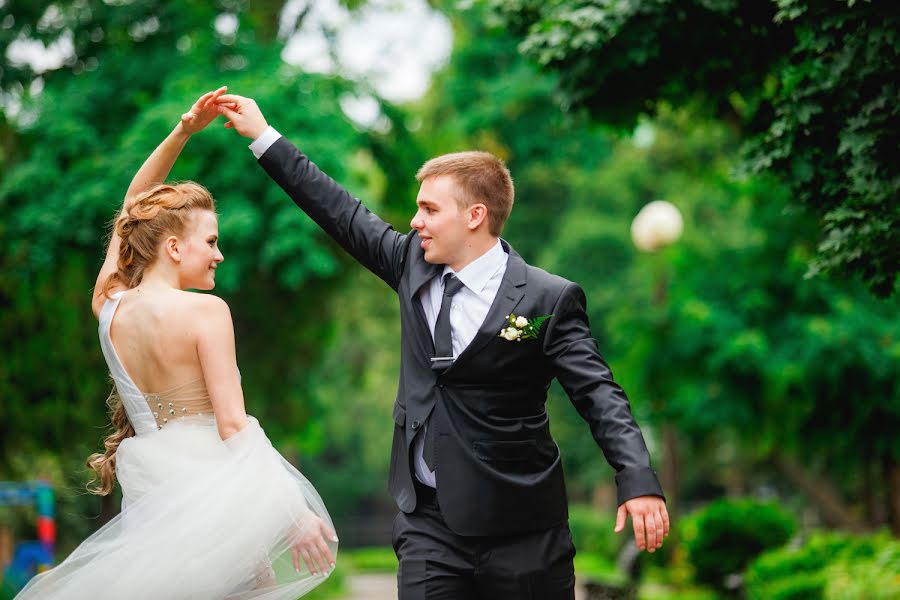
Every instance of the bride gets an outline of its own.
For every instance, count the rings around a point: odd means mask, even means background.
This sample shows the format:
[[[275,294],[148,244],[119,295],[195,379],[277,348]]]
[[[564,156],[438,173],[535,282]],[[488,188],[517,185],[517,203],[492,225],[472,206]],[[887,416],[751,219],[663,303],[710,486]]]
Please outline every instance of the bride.
[[[334,567],[337,541],[330,518],[314,487],[274,450],[256,419],[247,415],[236,360],[233,327],[228,305],[216,296],[185,291],[214,289],[216,268],[222,262],[214,202],[207,189],[195,183],[162,184],[189,137],[205,128],[218,114],[214,103],[226,88],[204,94],[144,163],[130,184],[97,281],[92,306],[98,320],[101,347],[116,387],[109,400],[115,432],[105,440],[105,453],[92,455],[87,462],[97,473],[96,494],[109,495],[117,478],[123,493],[122,513],[86,540],[62,564],[34,578],[16,599],[221,599],[292,600],[317,586]]]

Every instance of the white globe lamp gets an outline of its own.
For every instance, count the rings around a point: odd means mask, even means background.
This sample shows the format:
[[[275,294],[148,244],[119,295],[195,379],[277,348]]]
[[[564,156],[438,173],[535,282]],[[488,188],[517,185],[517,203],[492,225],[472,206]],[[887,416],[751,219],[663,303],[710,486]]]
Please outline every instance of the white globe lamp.
[[[658,200],[649,203],[643,207],[635,217],[631,226],[631,236],[634,244],[639,250],[653,252],[673,243],[679,239],[683,231],[683,221],[680,211],[672,204],[666,201]]]

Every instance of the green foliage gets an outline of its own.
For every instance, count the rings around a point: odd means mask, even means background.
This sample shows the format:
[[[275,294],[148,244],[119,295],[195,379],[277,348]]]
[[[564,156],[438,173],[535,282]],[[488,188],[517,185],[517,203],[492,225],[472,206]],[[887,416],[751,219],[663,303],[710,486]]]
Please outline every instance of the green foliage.
[[[639,146],[627,139],[613,145],[613,157],[591,171],[589,178],[573,180],[570,204],[555,217],[555,228],[536,263],[584,286],[592,329],[617,378],[628,393],[640,424],[674,423],[683,434],[684,492],[714,494],[751,476],[753,465],[777,452],[799,453],[813,477],[832,476],[850,497],[859,497],[864,482],[845,473],[863,473],[868,465],[900,457],[900,389],[896,375],[900,349],[896,302],[875,300],[859,286],[802,277],[814,248],[815,224],[799,215],[784,220],[785,189],[769,177],[731,177],[738,141],[730,129],[687,112],[664,109],[656,120],[641,126],[652,132],[652,143]],[[585,429],[578,417],[562,407],[565,397],[554,387],[550,410],[572,491],[581,495],[608,475],[594,447],[579,440]],[[630,222],[643,205],[655,199],[667,199],[679,208],[685,221],[683,237],[674,245],[655,254],[638,254],[628,237]]]
[[[628,583],[628,575],[619,568],[617,561],[623,544],[634,543],[629,523],[622,534],[614,534],[615,513],[600,511],[595,507],[583,504],[572,504],[569,508],[569,526],[576,551],[574,566],[577,577],[586,581],[601,582],[606,585],[623,586]]]
[[[752,172],[775,172],[791,189],[793,200],[818,218],[821,232],[816,254],[808,258],[810,276],[824,270],[862,279],[877,295],[888,296],[895,290],[900,260],[900,202],[900,183],[892,158],[900,141],[898,95],[900,76],[900,15],[885,2],[816,2],[784,0],[778,2],[686,1],[585,2],[580,0],[555,0],[551,2],[488,0],[494,18],[512,28],[522,39],[519,50],[559,77],[564,106],[586,107],[600,122],[631,126],[640,114],[656,114],[661,105],[698,106],[745,130],[749,141],[743,168]]]
[[[900,543],[884,534],[862,537],[839,533],[816,532],[801,547],[787,547],[767,552],[758,557],[747,569],[745,580],[747,597],[751,600],[852,600],[897,598],[900,593],[900,583],[897,579]]]
[[[558,75],[567,102],[586,106],[604,122],[632,125],[640,112],[658,99],[679,104],[694,98],[699,94],[710,102],[733,91],[749,94],[762,84],[768,67],[790,43],[790,33],[771,26],[777,10],[771,3],[697,0],[677,2],[589,2],[568,0],[507,2],[503,0],[487,0],[495,16],[521,36],[520,51]],[[710,49],[714,46],[717,54],[711,58]],[[748,46],[754,46],[754,52],[745,52]]]
[[[5,581],[0,581],[0,600],[13,600],[16,594],[16,590],[12,589],[12,586],[10,582],[3,580]]]
[[[45,75],[41,94],[20,90],[23,110],[0,121],[0,336],[9,352],[0,363],[0,478],[26,479],[48,471],[73,494],[61,497],[61,538],[69,548],[94,527],[98,499],[77,494],[85,479],[80,463],[104,435],[107,381],[87,298],[103,251],[101,237],[134,171],[198,93],[222,84],[256,98],[271,123],[399,230],[406,230],[416,188],[413,174],[429,155],[471,148],[489,149],[506,159],[516,181],[516,205],[503,236],[530,262],[579,282],[586,289],[592,330],[625,390],[659,466],[658,426],[672,422],[684,436],[684,495],[704,499],[736,481],[769,474],[756,466],[775,452],[798,456],[815,476],[834,479],[847,498],[883,494],[883,482],[866,486],[861,473],[900,457],[900,389],[896,375],[900,349],[896,304],[871,299],[857,286],[802,278],[815,249],[817,223],[801,215],[784,215],[789,189],[758,173],[733,177],[741,140],[731,128],[700,118],[702,103],[678,111],[658,102],[654,120],[642,120],[634,139],[615,139],[577,110],[560,113],[555,89],[563,76],[543,73],[516,51],[518,38],[487,22],[482,4],[452,15],[456,36],[453,56],[424,99],[410,106],[381,105],[392,126],[385,132],[361,132],[342,116],[337,100],[358,88],[345,80],[301,73],[284,65],[270,31],[279,7],[264,3],[214,5],[239,16],[238,34],[227,41],[214,32],[208,6],[188,2],[184,11],[154,10],[149,3],[94,3],[95,19],[74,30],[75,39],[89,38],[93,27],[122,16],[138,24],[157,14],[159,31],[138,39],[121,28],[83,61]],[[219,202],[221,242],[225,255],[217,290],[232,305],[246,401],[278,448],[317,485],[341,532],[358,512],[391,505],[384,488],[390,449],[390,408],[397,386],[399,317],[392,292],[337,249],[257,167],[241,139],[214,126],[189,142],[172,176],[207,184]],[[562,454],[570,498],[583,502],[612,481],[612,472],[560,388],[553,386],[548,410]],[[660,197],[678,205],[686,222],[679,244],[653,255],[638,254],[628,236],[630,221],[643,205]],[[602,571],[623,539],[612,534],[612,520],[574,506],[572,526],[581,564]],[[704,2],[723,15],[735,2]],[[628,88],[607,88],[608,99],[627,97]],[[729,96],[745,103],[742,114],[754,115],[749,97]],[[61,456],[49,467],[44,454]],[[521,2],[537,11],[544,3]]]
[[[895,154],[900,146],[900,107],[898,103],[900,68],[900,16],[875,2],[848,2],[848,6],[781,0],[776,22],[795,31],[796,42],[789,55],[789,64],[774,72],[778,83],[771,99],[775,115],[766,132],[749,145],[749,166],[753,171],[772,170],[789,182],[796,201],[814,210],[821,219],[824,235],[811,266],[811,274],[830,270],[859,275],[882,297],[893,293],[900,263],[900,180],[897,176]]]
[[[597,555],[609,562],[614,563],[621,548],[622,539],[613,533],[615,522],[615,515],[611,513],[604,513],[589,505],[574,504],[569,507],[569,525],[573,541],[577,551]]]
[[[876,545],[874,554],[869,558],[855,559],[850,558],[840,563],[829,566],[826,571],[828,582],[825,589],[825,600],[890,600],[900,597],[900,542],[883,537]]]
[[[781,546],[789,540],[796,528],[795,520],[776,504],[747,499],[734,500],[720,499],[682,519],[679,525],[681,529],[681,539],[687,551],[689,561],[694,569],[696,581],[722,590],[726,576],[742,572],[750,562],[764,551]]]
[[[641,586],[638,593],[638,600],[721,600],[721,596],[713,591],[706,588],[693,588],[679,587],[674,589],[664,585],[648,583]]]
[[[42,448],[66,457],[65,470],[83,486],[82,460],[98,446],[107,424],[105,400],[110,387],[96,337],[96,323],[90,315],[90,292],[102,259],[104,234],[134,172],[199,94],[226,82],[234,92],[253,96],[280,131],[292,139],[302,135],[305,148],[325,170],[379,209],[385,181],[363,134],[340,113],[339,98],[357,88],[342,79],[305,74],[282,63],[280,43],[266,43],[265,22],[276,22],[280,4],[258,3],[217,8],[207,2],[163,9],[151,3],[95,3],[88,9],[61,3],[76,41],[103,34],[103,44],[89,47],[73,64],[43,76],[43,91],[32,94],[21,88],[21,110],[0,123],[0,143],[7,143],[0,178],[0,306],[0,336],[10,350],[0,365],[0,478],[30,479],[42,473],[33,459],[31,470],[13,465],[14,457],[32,458]],[[336,336],[354,333],[335,325],[341,312],[345,272],[352,261],[284,196],[255,162],[244,141],[218,121],[190,141],[171,175],[172,180],[193,179],[205,184],[217,199],[225,266],[219,273],[217,291],[231,304],[248,411],[258,416],[275,444],[315,479],[323,496],[344,512],[364,494],[381,495],[388,454],[390,427],[356,432],[357,437],[333,434],[339,428],[336,407],[366,388],[369,405],[361,408],[360,422],[373,425],[389,408],[395,382],[376,390],[360,384],[367,366],[332,378],[346,385],[340,396],[322,384],[318,364],[336,365],[342,357],[329,354]],[[73,524],[63,523],[59,533],[65,544],[85,538],[92,524],[83,517],[98,511],[84,503],[71,512]],[[240,21],[236,35],[225,39],[212,28],[214,15],[233,10]],[[18,4],[13,13],[17,26],[28,30],[28,10],[35,8],[38,19],[45,7]],[[156,31],[136,36],[114,23],[158,22]],[[371,297],[357,287],[363,304]],[[397,324],[388,319],[385,332]],[[371,444],[363,450],[353,443]]]

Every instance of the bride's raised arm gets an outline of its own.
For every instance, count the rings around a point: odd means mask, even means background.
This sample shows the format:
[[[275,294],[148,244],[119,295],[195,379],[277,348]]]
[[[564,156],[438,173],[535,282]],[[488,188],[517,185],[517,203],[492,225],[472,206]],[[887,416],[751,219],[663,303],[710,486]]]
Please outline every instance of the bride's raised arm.
[[[215,100],[228,89],[222,87],[215,91],[206,93],[197,100],[188,112],[182,115],[180,121],[168,135],[145,161],[135,175],[126,193],[122,208],[117,219],[126,213],[136,197],[156,184],[163,183],[191,135],[202,130],[219,115]],[[94,315],[99,318],[99,313],[105,301],[104,284],[109,276],[116,272],[120,247],[120,239],[114,226],[104,261],[97,277],[93,293],[92,308]],[[125,286],[118,284],[108,291],[113,292]]]

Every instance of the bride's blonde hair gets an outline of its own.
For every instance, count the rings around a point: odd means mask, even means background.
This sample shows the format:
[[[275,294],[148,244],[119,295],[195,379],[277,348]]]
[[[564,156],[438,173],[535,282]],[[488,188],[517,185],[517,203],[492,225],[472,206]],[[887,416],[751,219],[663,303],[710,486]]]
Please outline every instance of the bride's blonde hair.
[[[117,271],[111,274],[103,284],[102,291],[106,297],[110,298],[110,290],[118,283],[132,289],[140,283],[146,269],[154,263],[164,236],[183,234],[196,210],[207,210],[215,212],[215,203],[207,188],[194,182],[184,182],[175,184],[158,184],[141,193],[132,201],[127,209],[115,219],[114,228],[120,239]],[[107,400],[114,432],[104,439],[105,452],[90,455],[85,464],[95,471],[95,477],[88,487],[89,492],[100,495],[108,495],[113,489],[115,481],[115,464],[117,448],[123,440],[134,435],[134,430],[128,419],[120,397],[114,386]]]

